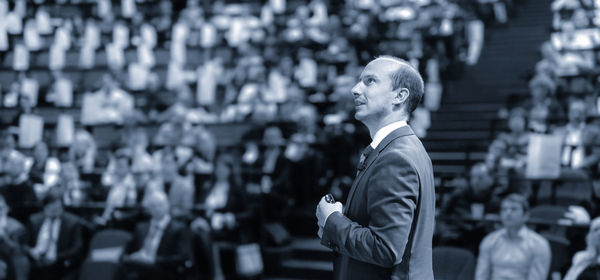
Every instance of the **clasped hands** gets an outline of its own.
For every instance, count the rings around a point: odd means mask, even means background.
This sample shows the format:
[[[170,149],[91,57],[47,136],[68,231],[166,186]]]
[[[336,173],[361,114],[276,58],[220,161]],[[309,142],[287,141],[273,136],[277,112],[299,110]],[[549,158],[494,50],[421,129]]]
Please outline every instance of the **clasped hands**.
[[[139,251],[133,253],[129,255],[124,255],[123,258],[124,261],[134,262],[139,263],[148,264],[152,264],[154,263],[154,259],[148,254],[143,250],[139,250]]]
[[[319,238],[322,238],[323,229],[329,216],[336,211],[342,213],[343,211],[343,206],[341,202],[330,203],[325,200],[325,196],[323,196],[320,201],[316,208],[316,216],[318,220],[318,225],[319,229],[317,235],[318,233]]]

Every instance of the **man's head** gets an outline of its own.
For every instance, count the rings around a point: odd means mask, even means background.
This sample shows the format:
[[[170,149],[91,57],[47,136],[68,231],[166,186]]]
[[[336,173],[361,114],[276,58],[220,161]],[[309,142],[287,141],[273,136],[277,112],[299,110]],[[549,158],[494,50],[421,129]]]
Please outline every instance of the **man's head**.
[[[162,218],[166,215],[168,215],[170,210],[170,206],[169,201],[165,193],[161,191],[153,191],[149,196],[144,202],[144,206],[147,212],[150,213],[151,217],[156,220]]]
[[[520,194],[514,193],[510,194],[502,200],[500,214],[501,219],[504,227],[509,228],[518,228],[524,225],[527,220],[528,220],[529,216],[528,212],[529,208],[529,204],[526,198]]]
[[[585,102],[581,99],[574,99],[569,102],[569,106],[568,117],[570,122],[577,123],[585,122],[586,116],[586,107]]]
[[[522,108],[518,107],[513,109],[510,113],[509,119],[508,121],[508,125],[511,132],[520,133],[525,131],[526,129],[526,116],[527,112]]]
[[[395,57],[387,56],[381,56],[370,62],[364,69],[360,76],[359,82],[353,87],[352,92],[354,96],[355,106],[356,112],[354,117],[367,125],[380,125],[383,123],[406,119],[416,108],[424,93],[424,82],[419,72],[406,61]]]
[[[49,191],[47,195],[42,199],[43,210],[46,217],[51,218],[56,218],[60,216],[63,212],[62,198],[60,192],[56,191]]]
[[[15,148],[15,139],[13,135],[7,131],[0,131],[0,150],[11,150]]]
[[[484,163],[477,163],[471,168],[470,173],[470,185],[473,190],[476,194],[482,194],[486,192],[493,186],[494,180],[489,171],[488,166]]]

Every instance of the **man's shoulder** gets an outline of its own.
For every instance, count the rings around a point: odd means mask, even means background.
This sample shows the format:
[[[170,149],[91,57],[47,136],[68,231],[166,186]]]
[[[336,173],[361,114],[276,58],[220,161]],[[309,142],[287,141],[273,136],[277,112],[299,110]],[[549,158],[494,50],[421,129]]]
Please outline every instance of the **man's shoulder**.
[[[539,246],[543,246],[549,248],[549,241],[542,235],[531,229],[527,228],[525,228],[527,235],[526,235],[529,242],[531,242],[533,246],[539,248]]]
[[[483,249],[493,247],[496,242],[505,234],[506,230],[504,229],[499,229],[490,233],[484,237],[481,243],[481,248]]]

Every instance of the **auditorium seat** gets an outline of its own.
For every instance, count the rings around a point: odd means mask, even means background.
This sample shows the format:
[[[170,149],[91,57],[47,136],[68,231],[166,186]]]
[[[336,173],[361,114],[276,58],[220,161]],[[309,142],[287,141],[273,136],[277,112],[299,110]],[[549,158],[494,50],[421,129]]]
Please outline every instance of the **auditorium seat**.
[[[473,279],[475,267],[475,258],[471,252],[465,249],[456,247],[447,247],[437,247],[433,249],[433,268],[435,279],[440,280],[468,280]]]

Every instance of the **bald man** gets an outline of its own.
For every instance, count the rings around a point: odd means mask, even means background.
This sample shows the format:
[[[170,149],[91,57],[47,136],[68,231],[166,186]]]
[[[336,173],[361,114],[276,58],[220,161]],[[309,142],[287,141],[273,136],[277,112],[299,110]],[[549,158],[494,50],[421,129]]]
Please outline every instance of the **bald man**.
[[[141,222],[137,225],[132,238],[126,249],[126,253],[122,259],[123,268],[121,274],[117,279],[178,279],[182,277],[178,272],[179,269],[185,267],[192,262],[192,256],[190,235],[186,226],[182,223],[171,218],[170,214],[170,206],[167,196],[161,190],[150,193],[144,204],[145,209],[150,215],[150,222]]]
[[[431,161],[420,140],[414,134],[407,121],[423,96],[424,84],[421,75],[403,59],[384,55],[372,61],[365,67],[352,91],[355,104],[355,118],[363,123],[369,130],[372,140],[361,156],[357,174],[345,203],[329,203],[323,197],[316,208],[321,243],[335,251],[334,279],[413,279],[424,280],[433,279],[432,260],[432,238],[434,227],[435,201],[434,180]]]

